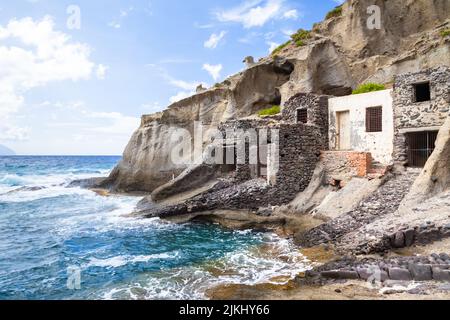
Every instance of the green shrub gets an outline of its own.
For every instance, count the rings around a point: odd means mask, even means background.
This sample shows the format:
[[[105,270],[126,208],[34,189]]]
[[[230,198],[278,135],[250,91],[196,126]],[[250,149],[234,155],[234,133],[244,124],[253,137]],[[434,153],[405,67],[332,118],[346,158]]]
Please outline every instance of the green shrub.
[[[279,114],[281,111],[281,107],[277,105],[275,105],[270,108],[264,109],[258,112],[258,115],[261,116],[267,116]]]
[[[317,32],[320,26],[320,23],[314,23],[312,29],[313,31]]]
[[[306,45],[305,44],[306,40],[310,38],[311,36],[311,31],[306,30],[302,29],[299,29],[296,33],[291,36],[292,40],[298,47]]]
[[[355,91],[354,89],[353,93],[354,95],[359,94],[377,91],[384,90],[387,88],[385,86],[381,84],[371,83],[361,84]]]
[[[338,17],[342,15],[342,6],[339,6],[335,8],[334,9],[327,13],[326,18],[326,20],[336,17]]]
[[[440,33],[442,37],[445,37],[450,36],[450,29],[444,29],[446,30],[442,30],[441,33]]]
[[[291,41],[287,41],[287,42],[279,46],[275,49],[273,50],[272,55],[273,56],[277,55],[280,52],[291,43]]]

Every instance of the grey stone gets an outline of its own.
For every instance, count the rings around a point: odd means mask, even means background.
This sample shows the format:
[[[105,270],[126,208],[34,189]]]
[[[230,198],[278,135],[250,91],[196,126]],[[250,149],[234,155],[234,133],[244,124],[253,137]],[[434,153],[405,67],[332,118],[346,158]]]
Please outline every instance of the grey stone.
[[[378,281],[383,282],[387,280],[388,276],[387,272],[376,267],[372,268],[368,267],[370,268],[358,268],[357,273],[358,271],[359,277],[363,280],[368,281],[369,279],[372,281]]]
[[[415,264],[411,263],[409,266],[409,270],[414,280],[419,281],[429,281],[433,279],[431,267],[430,265]]]
[[[432,267],[432,275],[433,279],[437,281],[441,281],[450,282],[450,270],[444,270],[438,267]]]
[[[415,231],[414,229],[409,229],[405,231],[405,246],[408,247],[412,245],[414,243]]]
[[[339,279],[339,272],[337,271],[323,271],[322,273],[321,271],[321,276],[325,278],[334,279]]]
[[[440,259],[440,256],[438,254],[434,253],[430,255],[432,256],[431,257],[437,260],[438,259]]]
[[[445,261],[450,260],[450,256],[449,255],[445,253],[441,253],[439,256],[441,259]]]
[[[393,246],[396,248],[403,248],[405,245],[405,234],[402,232],[398,232],[395,234]]]
[[[400,268],[389,268],[389,278],[392,280],[412,281],[412,277],[410,271],[406,269]]]
[[[359,277],[358,272],[354,271],[350,271],[342,270],[338,272],[339,279],[353,279],[351,280],[359,279]]]
[[[367,280],[374,275],[374,270],[372,269],[358,268],[357,271],[359,275],[359,277],[363,280]]]

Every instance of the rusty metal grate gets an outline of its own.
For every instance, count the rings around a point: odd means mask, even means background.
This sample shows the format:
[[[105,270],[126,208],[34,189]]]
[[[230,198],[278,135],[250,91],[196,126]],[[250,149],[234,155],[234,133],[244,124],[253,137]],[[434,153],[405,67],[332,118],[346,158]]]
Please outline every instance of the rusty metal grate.
[[[414,167],[424,167],[429,158],[433,152],[435,148],[435,143],[437,138],[438,132],[436,131],[428,131],[426,132],[409,133],[407,136],[408,152],[408,158],[409,166]]]
[[[382,132],[383,127],[382,120],[382,107],[371,107],[366,109],[366,132]]]
[[[308,120],[308,110],[306,109],[298,109],[297,112],[297,123],[302,123],[307,124]]]

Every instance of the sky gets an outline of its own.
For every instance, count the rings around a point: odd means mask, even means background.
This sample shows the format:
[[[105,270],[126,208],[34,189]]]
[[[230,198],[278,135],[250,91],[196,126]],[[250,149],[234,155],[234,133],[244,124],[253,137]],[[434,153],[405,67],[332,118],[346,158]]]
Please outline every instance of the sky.
[[[242,70],[244,57],[251,55],[257,58],[266,56],[278,45],[287,41],[290,35],[300,28],[310,29],[315,22],[322,21],[326,13],[342,1],[336,0],[128,0],[0,0],[0,144],[10,148],[20,155],[121,155],[134,130],[138,128],[141,115],[161,111],[171,104],[192,94],[198,84],[211,86]]]

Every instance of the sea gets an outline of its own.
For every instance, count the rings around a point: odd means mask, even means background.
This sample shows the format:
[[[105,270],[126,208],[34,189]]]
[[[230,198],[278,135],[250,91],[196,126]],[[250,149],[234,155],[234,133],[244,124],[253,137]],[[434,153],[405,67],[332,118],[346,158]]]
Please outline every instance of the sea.
[[[146,219],[130,216],[141,197],[121,195],[103,195],[77,187],[68,187],[71,181],[85,178],[106,176],[119,161],[121,157],[95,156],[9,156],[0,158],[0,300],[24,299],[31,300],[164,300],[207,299],[212,289],[227,285],[283,284],[309,268],[309,263],[290,240],[281,238],[274,234],[249,230],[239,231],[224,229],[218,225],[193,223],[173,224],[156,218]]]

